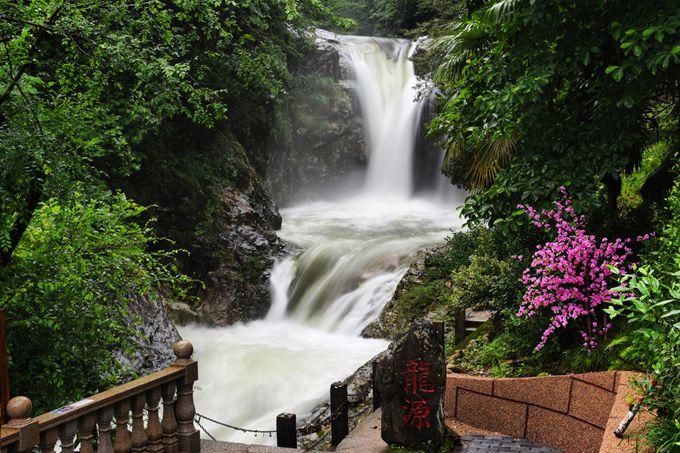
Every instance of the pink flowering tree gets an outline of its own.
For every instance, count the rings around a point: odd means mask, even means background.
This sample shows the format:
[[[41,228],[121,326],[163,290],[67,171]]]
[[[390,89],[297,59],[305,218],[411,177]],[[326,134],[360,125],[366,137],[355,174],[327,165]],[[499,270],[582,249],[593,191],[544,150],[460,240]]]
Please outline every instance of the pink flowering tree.
[[[585,218],[576,214],[565,188],[561,186],[562,199],[555,202],[555,209],[538,211],[529,206],[517,206],[528,214],[533,225],[545,230],[553,239],[536,248],[528,268],[524,271],[522,280],[526,290],[517,316],[526,318],[545,316],[549,317],[549,323],[535,349],[541,350],[553,334],[561,329],[572,327],[579,329],[585,349],[593,349],[601,338],[605,336],[612,326],[603,310],[615,294],[613,290],[615,283],[610,284],[611,266],[616,267],[622,275],[631,270],[629,259],[631,252],[629,245],[631,239],[616,239],[612,241],[605,237],[599,240],[593,235],[586,234]],[[647,235],[636,239],[641,240],[648,239]]]

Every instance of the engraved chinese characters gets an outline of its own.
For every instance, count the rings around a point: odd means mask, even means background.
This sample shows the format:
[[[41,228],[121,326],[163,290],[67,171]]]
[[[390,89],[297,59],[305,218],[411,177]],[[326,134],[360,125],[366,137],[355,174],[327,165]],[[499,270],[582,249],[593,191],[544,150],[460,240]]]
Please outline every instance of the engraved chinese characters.
[[[443,399],[445,388],[445,361],[443,337],[444,331],[442,323],[425,321],[415,326],[405,335],[399,338],[391,345],[389,353],[379,364],[376,375],[377,384],[382,397],[382,412],[381,431],[382,437],[387,443],[422,448],[429,450],[441,444],[444,436]]]

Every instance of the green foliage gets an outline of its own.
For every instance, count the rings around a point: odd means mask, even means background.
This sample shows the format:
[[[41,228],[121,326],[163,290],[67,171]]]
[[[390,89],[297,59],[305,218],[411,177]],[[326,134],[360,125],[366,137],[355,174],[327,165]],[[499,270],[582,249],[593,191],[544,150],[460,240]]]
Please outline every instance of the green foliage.
[[[430,34],[447,22],[458,18],[462,14],[463,6],[460,1],[440,0],[330,0],[328,4],[330,9],[338,16],[349,18],[352,22],[349,21],[321,24],[329,28],[345,26],[343,31],[363,35],[396,36],[409,36],[416,37]]]
[[[607,311],[614,321],[624,318],[623,332],[608,345],[615,352],[624,366],[647,371],[650,375],[637,383],[645,409],[656,412],[657,416],[650,426],[647,438],[661,451],[670,451],[680,446],[680,253],[680,220],[677,215],[680,210],[680,182],[677,182],[669,198],[660,235],[652,251],[643,257],[643,261],[633,274],[620,277],[620,297],[612,301]]]
[[[135,334],[134,326],[138,322],[126,312],[126,300],[131,297],[153,296],[161,285],[169,285],[167,289],[182,290],[176,286],[186,279],[178,278],[176,269],[164,264],[167,253],[148,253],[147,249],[156,239],[149,227],[139,226],[135,221],[145,210],[118,193],[105,200],[93,199],[76,191],[70,202],[63,204],[55,199],[48,200],[39,208],[16,251],[11,265],[0,270],[0,284],[3,288],[0,305],[7,312],[12,394],[29,394],[38,413],[102,390],[114,383],[124,372],[111,351],[128,352]]]
[[[166,264],[176,258],[154,250],[171,250],[172,244],[158,242],[152,230],[143,224],[149,213],[109,188],[124,188],[148,204],[156,203],[164,231],[176,232],[183,245],[192,241],[185,238],[211,226],[205,219],[217,204],[216,181],[249,184],[261,177],[253,170],[265,167],[273,128],[293,78],[292,71],[311,44],[302,32],[314,20],[327,20],[330,10],[318,0],[224,2],[215,0],[61,2],[56,0],[0,1],[0,192],[0,299],[13,318],[11,342],[13,393],[28,393],[40,411],[106,387],[122,373],[111,352],[130,346],[125,308],[128,297],[153,297],[162,283],[169,297],[181,297],[184,278]]]
[[[666,140],[661,140],[646,148],[643,153],[642,158],[639,164],[632,173],[622,176],[622,187],[620,197],[618,201],[620,210],[624,212],[640,207],[644,201],[640,193],[643,186],[646,181],[662,164],[671,151],[671,144]]]
[[[475,254],[471,258],[470,264],[453,272],[451,278],[451,286],[450,303],[452,307],[461,309],[468,308],[476,310],[497,310],[517,305],[521,286],[520,282],[521,270],[511,262],[498,259],[492,256]]]
[[[439,137],[447,150],[445,170],[455,183],[475,190],[467,200],[464,213],[472,225],[498,221],[516,225],[518,219],[511,216],[519,202],[540,206],[550,200],[558,187],[564,185],[577,197],[576,210],[597,212],[607,208],[602,221],[612,223],[616,218],[616,200],[620,192],[620,176],[639,162],[642,151],[662,134],[677,143],[678,126],[660,121],[666,115],[677,117],[679,100],[676,89],[680,62],[680,17],[674,0],[651,3],[639,1],[529,2],[505,1],[483,2],[463,20],[452,24],[448,34],[440,39],[438,50],[443,56],[434,76],[443,91],[441,112],[430,125],[431,133]]]

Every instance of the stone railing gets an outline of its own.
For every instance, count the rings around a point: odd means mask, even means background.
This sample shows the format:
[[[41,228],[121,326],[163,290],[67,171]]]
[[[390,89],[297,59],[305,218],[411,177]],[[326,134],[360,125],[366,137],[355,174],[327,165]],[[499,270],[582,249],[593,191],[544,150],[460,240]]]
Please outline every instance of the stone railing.
[[[448,374],[445,407],[447,417],[472,427],[508,435],[517,438],[523,438],[570,453],[625,452],[640,451],[641,446],[637,442],[636,431],[641,428],[649,417],[646,413],[639,413],[624,439],[615,438],[614,431],[628,411],[628,399],[634,396],[628,380],[638,374],[630,372],[609,371],[570,375],[524,378],[509,378],[497,379],[457,374]]]
[[[0,427],[0,452],[23,452],[37,450],[47,453],[53,453],[58,440],[63,453],[72,453],[77,443],[81,453],[91,453],[95,450],[102,453],[154,452],[177,453],[194,453],[200,451],[200,436],[194,425],[195,409],[193,399],[193,384],[198,378],[197,362],[192,360],[193,347],[188,341],[179,341],[173,346],[177,360],[169,367],[163,370],[36,417],[30,418],[32,403],[28,398],[21,396],[13,398],[7,405],[8,422]],[[163,405],[162,420],[159,414],[161,400]]]

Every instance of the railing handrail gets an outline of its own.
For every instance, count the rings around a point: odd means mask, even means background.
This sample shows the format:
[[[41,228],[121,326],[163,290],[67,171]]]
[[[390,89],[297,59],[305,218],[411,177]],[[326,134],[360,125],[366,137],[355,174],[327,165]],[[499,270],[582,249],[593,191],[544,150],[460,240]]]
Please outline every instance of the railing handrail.
[[[86,398],[93,400],[62,414],[52,411],[33,418],[39,423],[39,430],[43,431],[71,421],[89,413],[94,412],[133,396],[138,395],[168,382],[175,380],[184,375],[185,370],[184,368],[172,366],[157,372],[109,389]]]
[[[34,438],[47,431],[62,427],[67,424],[75,422],[85,416],[91,416],[115,405],[155,390],[173,382],[178,382],[177,391],[179,396],[179,385],[182,384],[190,389],[194,381],[198,378],[197,363],[191,359],[192,347],[190,343],[184,341],[176,343],[174,350],[177,360],[167,368],[139,378],[133,381],[119,385],[81,400],[35,417],[30,417],[31,401],[23,397],[14,398],[8,405],[8,413],[11,402],[15,402],[15,416],[6,424],[0,426],[0,447],[4,451],[6,447],[18,443],[20,451],[24,450],[27,442],[33,442]],[[189,410],[194,411],[192,402]],[[39,444],[36,438],[35,445]]]

